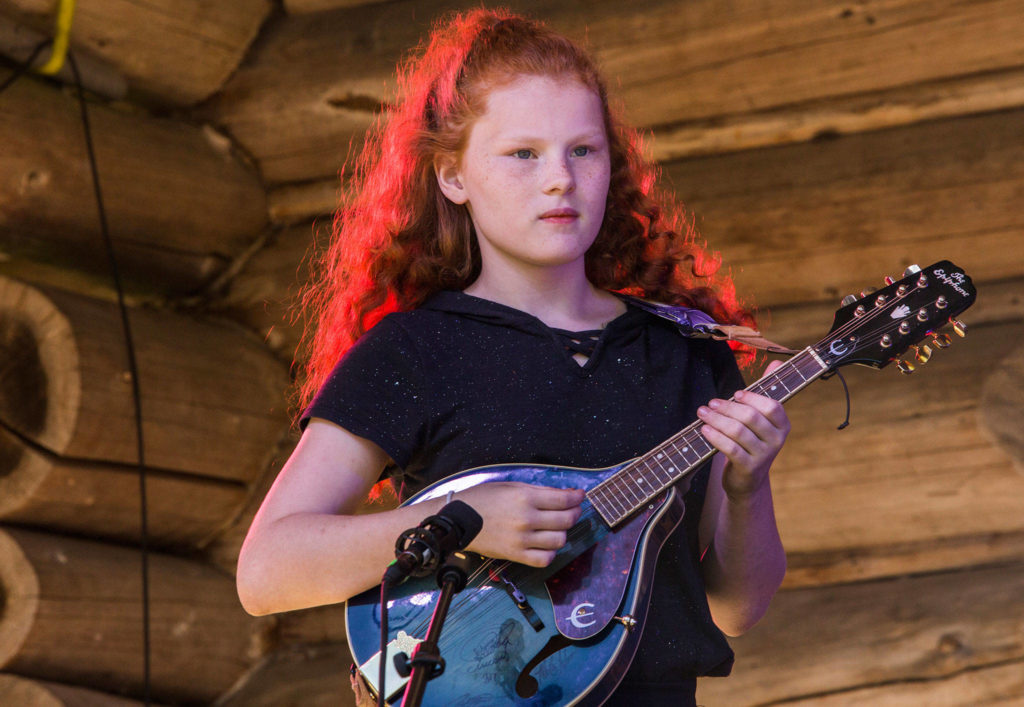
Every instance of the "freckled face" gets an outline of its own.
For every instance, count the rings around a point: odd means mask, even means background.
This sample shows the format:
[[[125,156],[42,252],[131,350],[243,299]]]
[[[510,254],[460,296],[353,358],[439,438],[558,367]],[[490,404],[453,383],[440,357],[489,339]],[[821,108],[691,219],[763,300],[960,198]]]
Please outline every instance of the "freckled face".
[[[473,123],[463,155],[457,164],[437,168],[441,189],[452,202],[466,204],[478,237],[484,271],[507,268],[583,267],[583,256],[596,237],[603,219],[610,178],[608,147],[600,99],[591,89],[572,79],[527,76],[489,91],[484,114]]]

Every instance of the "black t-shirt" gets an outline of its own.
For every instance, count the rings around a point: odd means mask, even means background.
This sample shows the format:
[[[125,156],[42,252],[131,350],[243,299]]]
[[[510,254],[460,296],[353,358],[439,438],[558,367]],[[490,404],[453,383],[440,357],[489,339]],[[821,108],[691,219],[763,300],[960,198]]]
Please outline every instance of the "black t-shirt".
[[[583,367],[574,360],[563,335],[527,313],[461,292],[440,292],[414,311],[390,314],[369,331],[343,357],[303,416],[324,418],[378,444],[394,462],[389,468],[403,499],[447,475],[473,467],[499,463],[523,463],[600,468],[622,463],[651,449],[696,419],[696,408],[713,397],[729,397],[744,384],[730,349],[721,342],[683,337],[673,323],[632,307],[601,330],[592,353]],[[687,493],[685,518],[660,553],[650,610],[639,650],[623,683],[683,684],[697,675],[728,675],[733,653],[710,617],[699,567],[697,529],[707,483],[708,468],[696,474]]]

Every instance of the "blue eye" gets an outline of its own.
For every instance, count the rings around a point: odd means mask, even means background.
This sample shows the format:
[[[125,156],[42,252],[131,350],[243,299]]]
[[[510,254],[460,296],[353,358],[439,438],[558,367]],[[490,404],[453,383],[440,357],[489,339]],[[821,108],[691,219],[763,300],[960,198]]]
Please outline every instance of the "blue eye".
[[[583,157],[589,154],[593,150],[587,146],[579,146],[574,148],[571,155],[578,157]]]
[[[524,148],[525,149],[519,149],[512,153],[516,158],[521,159],[530,159],[533,155],[532,151]]]

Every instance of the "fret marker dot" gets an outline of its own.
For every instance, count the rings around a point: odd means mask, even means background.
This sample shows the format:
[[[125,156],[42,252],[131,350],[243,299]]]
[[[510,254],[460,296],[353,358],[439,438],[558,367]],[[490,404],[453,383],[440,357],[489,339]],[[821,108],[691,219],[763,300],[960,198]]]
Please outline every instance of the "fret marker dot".
[[[773,385],[770,390],[774,391],[775,389],[776,391],[777,386]]]
[[[673,472],[676,470],[672,467],[669,467],[668,470],[669,472]]]
[[[664,454],[662,453],[658,453],[656,457],[658,459],[660,459],[664,457]]]
[[[689,447],[684,447],[683,449],[682,447],[682,452],[684,452],[684,453],[689,451]]]

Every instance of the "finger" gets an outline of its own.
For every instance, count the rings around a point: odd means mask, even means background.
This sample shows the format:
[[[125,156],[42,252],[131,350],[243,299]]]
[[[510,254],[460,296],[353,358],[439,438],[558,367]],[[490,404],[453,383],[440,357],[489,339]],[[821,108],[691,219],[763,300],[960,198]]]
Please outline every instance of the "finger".
[[[557,550],[563,547],[567,541],[567,535],[565,531],[545,530],[531,533],[527,541],[527,548],[532,550],[536,549],[545,550]]]
[[[547,567],[554,559],[557,553],[553,550],[542,550],[535,549],[522,552],[517,558],[508,558],[520,563],[534,567]]]
[[[698,409],[698,417],[708,425],[740,444],[746,449],[751,450],[758,444],[765,441],[762,435],[771,436],[772,425],[756,409],[728,401],[712,400],[709,404]]]
[[[724,454],[735,463],[742,463],[749,457],[763,447],[765,443],[746,427],[731,419],[725,418],[717,422],[708,421],[701,430],[702,434],[716,449]]]
[[[534,493],[532,500],[535,507],[541,510],[565,510],[579,507],[586,493],[581,489],[567,489],[539,486],[532,486]]]
[[[533,515],[532,521],[532,525],[535,530],[555,530],[562,531],[567,530],[572,527],[577,521],[581,511],[580,506],[566,510],[550,511],[541,511]]]
[[[739,391],[733,396],[736,403],[754,408],[767,420],[774,426],[780,429],[789,430],[789,421],[783,405],[779,402],[769,397],[755,394],[748,391]]]
[[[740,425],[751,431],[757,438],[770,444],[782,443],[789,429],[788,419],[779,404],[766,398],[749,393],[744,393],[741,401],[729,401],[714,399],[709,402],[707,407],[712,409],[712,414],[697,412],[701,419],[713,425],[731,436],[736,436],[741,434],[736,425]]]

